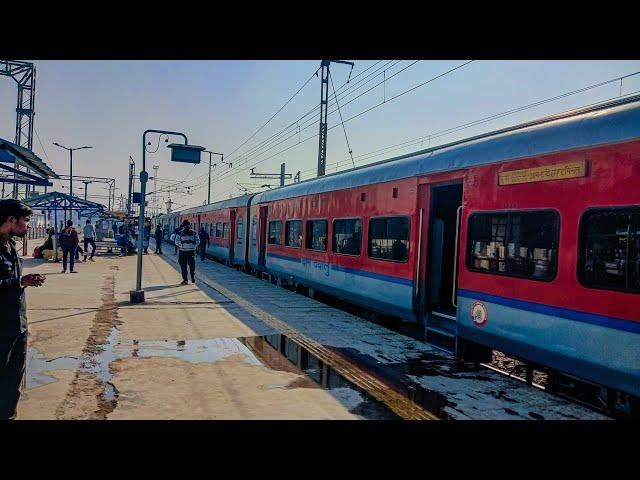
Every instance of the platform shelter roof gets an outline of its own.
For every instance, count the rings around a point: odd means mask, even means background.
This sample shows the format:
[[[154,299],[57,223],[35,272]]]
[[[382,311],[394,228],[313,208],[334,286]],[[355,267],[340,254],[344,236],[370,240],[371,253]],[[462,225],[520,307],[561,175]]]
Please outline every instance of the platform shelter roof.
[[[101,215],[106,211],[106,207],[101,204],[71,196],[61,192],[54,191],[25,200],[25,204],[29,206],[34,210],[52,211],[57,210],[78,211],[81,216],[92,215]]]
[[[41,179],[56,178],[60,178],[43,160],[30,150],[0,137],[0,168],[5,171],[4,181],[8,183],[15,183],[12,168],[7,165],[10,164],[28,169]],[[44,182],[39,182],[31,176],[21,171],[18,175],[23,178],[19,183],[27,183],[40,184]],[[7,177],[7,171],[11,174]]]

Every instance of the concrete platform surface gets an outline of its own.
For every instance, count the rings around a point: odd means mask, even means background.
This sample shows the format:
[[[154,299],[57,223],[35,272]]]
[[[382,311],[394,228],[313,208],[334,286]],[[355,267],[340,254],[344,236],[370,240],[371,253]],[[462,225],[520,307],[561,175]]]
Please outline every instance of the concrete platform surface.
[[[18,409],[18,419],[457,419],[605,419],[601,415],[491,371],[457,361],[440,350],[311,299],[208,260],[197,263],[196,284],[182,285],[172,246],[163,255],[145,254],[143,282],[145,304],[129,304],[129,290],[134,289],[136,257],[96,256],[96,263],[78,263],[77,274],[60,274],[61,265],[26,258],[24,271],[47,274],[45,286],[27,291],[30,329],[26,384]]]

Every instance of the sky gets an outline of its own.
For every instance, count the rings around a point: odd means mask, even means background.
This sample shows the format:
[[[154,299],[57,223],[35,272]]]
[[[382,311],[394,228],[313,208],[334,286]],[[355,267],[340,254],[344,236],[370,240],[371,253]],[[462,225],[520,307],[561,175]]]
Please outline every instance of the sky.
[[[142,133],[147,129],[178,131],[187,135],[190,143],[224,154],[233,167],[220,163],[220,156],[213,155],[211,198],[212,202],[243,194],[244,188],[254,192],[277,186],[278,180],[249,179],[249,168],[261,173],[278,173],[284,161],[288,175],[301,171],[301,180],[313,178],[317,171],[320,88],[319,60],[247,61],[33,61],[37,73],[33,151],[59,174],[69,174],[69,153],[51,144],[56,142],[69,147],[89,145],[92,149],[74,152],[73,174],[116,178],[116,208],[121,194],[127,196],[129,159],[132,155],[139,173],[142,159]],[[332,64],[327,149],[327,174],[456,140],[638,91],[640,94],[640,74],[462,129],[455,127],[640,71],[640,61],[495,61],[460,59],[456,60],[351,60],[356,65]],[[172,163],[164,138],[156,152],[146,154],[146,169],[153,178],[153,165],[158,165],[157,184],[160,212],[166,210],[166,201],[171,198],[174,210],[203,204],[207,200],[209,155],[203,153],[201,165]],[[0,77],[0,137],[14,141],[17,85],[8,77]],[[106,204],[106,184],[89,184],[88,198]],[[54,181],[54,189],[68,193],[68,182]],[[149,136],[151,151],[156,150],[159,136]],[[84,185],[74,182],[74,194],[82,194]],[[332,98],[334,87],[338,95],[338,111]],[[170,143],[182,141],[179,137],[170,137]],[[352,163],[346,138],[354,156]],[[146,191],[155,189],[151,180]]]

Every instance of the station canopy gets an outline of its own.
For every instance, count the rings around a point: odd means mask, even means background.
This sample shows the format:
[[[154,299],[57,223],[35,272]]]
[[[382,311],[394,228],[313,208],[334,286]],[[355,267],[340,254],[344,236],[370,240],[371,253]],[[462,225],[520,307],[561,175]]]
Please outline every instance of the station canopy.
[[[94,202],[77,198],[61,192],[54,191],[25,200],[25,204],[29,206],[35,211],[39,210],[44,211],[52,211],[56,210],[67,211],[77,211],[80,216],[90,216],[95,215],[104,216],[106,209],[104,205]]]
[[[0,138],[0,182],[50,186],[52,184],[46,179],[59,177],[45,162],[30,150],[4,139]],[[22,170],[17,170],[17,167],[28,168],[31,173]]]

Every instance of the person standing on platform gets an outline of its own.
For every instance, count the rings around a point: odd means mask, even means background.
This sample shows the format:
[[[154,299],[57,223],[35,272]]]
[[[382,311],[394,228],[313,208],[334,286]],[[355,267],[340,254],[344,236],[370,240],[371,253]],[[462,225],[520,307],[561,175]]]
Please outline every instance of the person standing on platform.
[[[205,226],[201,226],[200,230],[198,233],[200,240],[199,249],[200,253],[201,261],[205,260],[206,253],[206,249],[209,244],[210,240],[209,235],[206,231],[204,227]]]
[[[14,199],[0,200],[0,304],[1,308],[0,321],[0,420],[15,419],[17,405],[20,395],[20,384],[25,372],[27,341],[27,323],[25,289],[30,286],[37,287],[44,283],[45,277],[39,274],[22,275],[22,261],[18,255],[15,246],[14,236],[22,237],[26,234],[32,211],[26,204]]]
[[[151,234],[151,222],[150,220],[146,220],[143,229],[143,242],[144,254],[148,254],[148,250],[149,242]]]
[[[95,239],[95,228],[91,223],[90,219],[86,219],[86,224],[83,229],[84,239],[83,238],[84,248],[84,257],[83,262],[86,262],[87,258],[88,246],[91,245],[92,247],[91,255],[89,259],[90,261],[94,262],[94,259],[93,259],[96,248]]]
[[[155,253],[158,254],[162,254],[162,250],[163,232],[162,228],[160,224],[157,224],[154,234],[156,243],[156,249]]]
[[[67,226],[60,234],[63,257],[63,269],[62,273],[66,273],[67,265],[67,257],[70,256],[70,273],[78,273],[74,270],[75,254],[79,243],[79,239],[77,231],[73,226],[73,220],[67,220]]]
[[[175,243],[179,251],[178,261],[181,267],[181,271],[183,279],[182,285],[187,285],[187,264],[189,267],[192,283],[195,283],[195,254],[200,242],[198,235],[194,230],[192,230],[189,222],[185,219],[182,230],[176,235]]]

